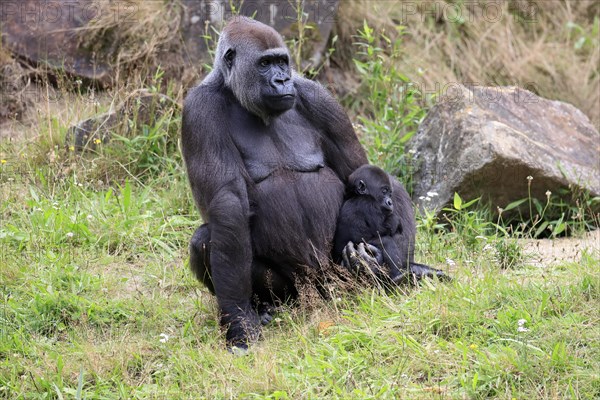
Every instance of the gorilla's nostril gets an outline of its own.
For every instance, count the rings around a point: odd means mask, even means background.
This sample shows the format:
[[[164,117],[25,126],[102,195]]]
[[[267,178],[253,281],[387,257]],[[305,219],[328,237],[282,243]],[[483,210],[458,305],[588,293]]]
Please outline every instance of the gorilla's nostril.
[[[286,83],[286,82],[290,81],[290,77],[288,76],[277,76],[272,79],[272,84],[275,86],[281,85],[285,85]]]

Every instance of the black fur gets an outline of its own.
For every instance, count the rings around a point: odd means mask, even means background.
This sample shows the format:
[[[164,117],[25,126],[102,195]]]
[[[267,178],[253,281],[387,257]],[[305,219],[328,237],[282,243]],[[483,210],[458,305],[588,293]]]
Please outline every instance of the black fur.
[[[413,276],[417,278],[435,275],[442,279],[448,277],[440,271],[414,262],[414,244],[416,232],[415,217],[410,197],[401,183],[381,169],[372,165],[363,165],[350,175],[347,190],[346,198],[339,215],[334,242],[333,257],[336,262],[344,264],[344,253],[357,252],[355,244],[364,243],[368,245],[371,254],[361,254],[362,258],[371,259],[370,267],[372,272],[381,280],[394,283],[399,283]],[[358,264],[350,262],[346,267],[355,269]]]
[[[237,16],[225,28],[219,40],[214,68],[201,84],[190,91],[184,103],[182,134],[183,153],[193,194],[205,222],[193,235],[190,246],[190,265],[196,276],[216,295],[221,313],[221,323],[226,326],[228,345],[244,347],[259,336],[261,320],[269,320],[263,314],[265,307],[297,296],[296,281],[328,262],[339,210],[343,201],[344,183],[352,171],[367,162],[350,121],[341,107],[324,88],[295,74],[289,66],[289,54],[280,35],[267,25]]]
[[[342,251],[349,241],[357,244],[363,242],[379,248],[381,250],[381,237],[390,237],[397,232],[402,233],[399,217],[393,212],[394,208],[392,197],[392,184],[389,176],[381,169],[372,165],[364,165],[350,175],[347,187],[347,196],[339,215],[334,242],[334,259],[337,263],[342,261]],[[380,264],[383,259],[379,259]]]

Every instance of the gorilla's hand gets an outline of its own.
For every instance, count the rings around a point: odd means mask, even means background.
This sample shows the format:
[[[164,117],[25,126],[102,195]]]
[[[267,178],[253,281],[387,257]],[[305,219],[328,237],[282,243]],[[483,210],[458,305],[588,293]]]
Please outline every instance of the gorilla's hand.
[[[344,248],[342,252],[342,266],[354,273],[359,273],[369,271],[377,276],[381,273],[381,265],[383,261],[383,253],[376,247],[369,244],[361,243],[356,247],[353,242],[349,242]]]

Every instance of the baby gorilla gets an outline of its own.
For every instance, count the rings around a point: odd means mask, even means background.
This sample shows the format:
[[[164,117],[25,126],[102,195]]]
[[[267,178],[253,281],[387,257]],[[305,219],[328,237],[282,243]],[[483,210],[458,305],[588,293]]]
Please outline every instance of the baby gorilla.
[[[334,242],[333,257],[336,262],[344,264],[343,255],[345,247],[351,243],[359,246],[359,252],[368,252],[377,263],[381,266],[398,268],[396,257],[399,252],[392,236],[403,233],[398,211],[394,213],[393,186],[388,174],[380,168],[372,165],[363,165],[351,174],[348,180],[346,199],[340,212]],[[385,274],[382,270],[377,269],[373,271],[378,278],[383,278]]]

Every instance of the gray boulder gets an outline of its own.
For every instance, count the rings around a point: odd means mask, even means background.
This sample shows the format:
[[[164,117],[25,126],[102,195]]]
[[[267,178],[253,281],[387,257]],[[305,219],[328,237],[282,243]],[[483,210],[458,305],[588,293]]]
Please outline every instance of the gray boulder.
[[[543,99],[528,91],[514,87],[476,87],[454,86],[452,92],[448,94],[429,112],[409,146],[415,154],[414,198],[421,207],[439,210],[452,201],[455,191],[466,201],[482,196],[483,201],[489,201],[492,207],[504,207],[511,202],[528,197],[528,176],[532,177],[531,184],[531,196],[545,201],[547,190],[557,195],[560,189],[567,188],[587,190],[593,196],[600,195],[600,135],[587,116],[571,105],[562,102]]]
[[[119,36],[118,27],[141,22],[145,2],[117,2],[113,3],[65,0],[42,1],[38,0],[2,1],[0,31],[3,44],[17,58],[35,65],[47,66],[55,73],[63,72],[69,75],[81,78],[85,83],[103,87],[111,86],[116,73],[113,59],[117,51],[115,41]],[[208,34],[216,37],[215,30],[220,30],[223,22],[234,14],[233,8],[242,15],[249,16],[272,26],[288,39],[297,38],[299,30],[295,2],[263,0],[248,1],[210,0],[181,0],[172,4],[181,12],[181,22],[177,28],[180,39],[175,39],[163,50],[162,65],[168,72],[167,77],[179,78],[186,74],[192,74],[196,80],[203,71],[202,65],[209,60],[207,45],[215,45],[203,37]],[[326,49],[328,40],[334,24],[339,0],[304,0],[302,4],[305,14],[305,23],[302,57],[305,63],[319,64]],[[121,23],[106,29],[105,36],[106,45],[93,50],[82,45],[89,24],[102,16]]]
[[[100,86],[108,86],[111,82],[113,71],[105,57],[101,54],[96,54],[80,46],[77,32],[96,16],[98,3],[64,0],[47,1],[33,0],[14,1],[2,2],[0,15],[2,20],[0,24],[0,30],[4,46],[18,58],[36,65],[45,65],[56,71],[60,70]]]
[[[283,35],[285,39],[297,38],[299,30],[297,18],[296,2],[264,0],[243,1],[217,0],[182,0],[181,2],[184,7],[184,17],[182,23],[182,35],[184,40],[188,62],[193,66],[199,59],[203,59],[207,52],[207,42],[202,38],[207,32],[211,34],[210,25],[220,29],[223,23],[233,15],[232,4],[240,15],[249,16],[272,27]],[[303,59],[315,65],[320,63],[326,48],[335,21],[339,0],[306,0],[302,4],[307,28],[304,28]]]

